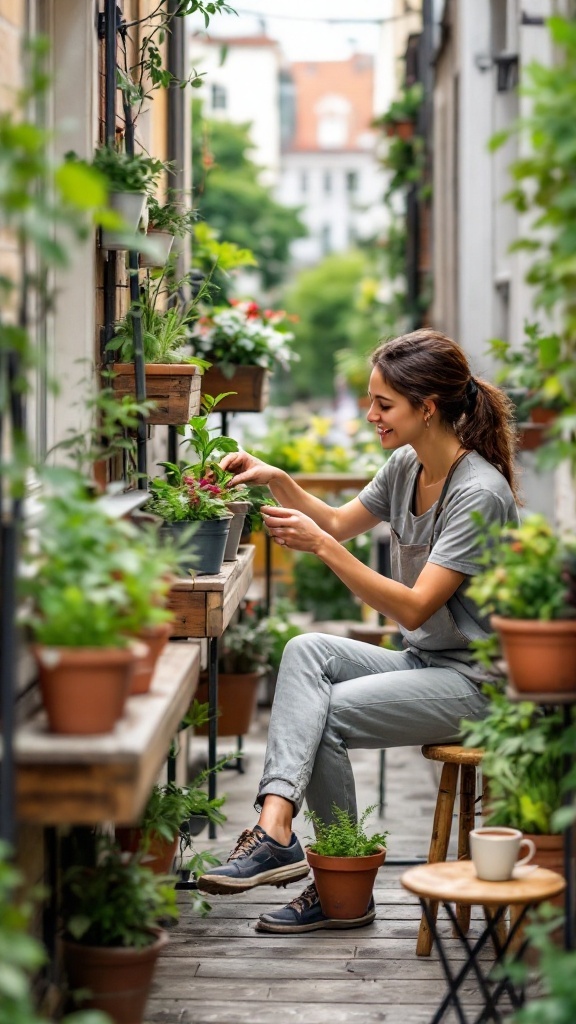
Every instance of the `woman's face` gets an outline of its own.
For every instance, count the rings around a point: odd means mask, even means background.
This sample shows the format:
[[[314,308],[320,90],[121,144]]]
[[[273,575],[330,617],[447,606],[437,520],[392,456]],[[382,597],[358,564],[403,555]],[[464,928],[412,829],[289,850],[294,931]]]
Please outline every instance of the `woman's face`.
[[[367,421],[375,426],[383,449],[395,449],[406,444],[413,444],[422,437],[425,426],[422,409],[415,409],[405,396],[401,395],[387,384],[378,368],[374,367],[370,377],[368,391],[371,403],[367,416]]]

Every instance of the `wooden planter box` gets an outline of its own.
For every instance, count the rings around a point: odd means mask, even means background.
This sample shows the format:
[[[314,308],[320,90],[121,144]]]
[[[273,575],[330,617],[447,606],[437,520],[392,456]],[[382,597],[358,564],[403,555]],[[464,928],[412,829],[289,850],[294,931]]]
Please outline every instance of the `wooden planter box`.
[[[162,364],[146,363],[145,367],[146,385],[146,397],[154,401],[158,407],[148,416],[147,423],[154,425],[182,425],[188,422],[191,417],[197,415],[200,410],[201,378],[197,367],[190,364]],[[112,386],[117,396],[135,395],[135,383],[134,364],[114,363],[115,375],[112,379]]]
[[[221,401],[218,406],[218,411],[262,411],[267,405],[269,394],[270,371],[258,366],[239,366],[235,368],[234,375],[230,378],[225,376],[218,365],[215,365],[205,372],[202,381],[202,392],[216,398],[218,394],[232,391],[236,392]]]

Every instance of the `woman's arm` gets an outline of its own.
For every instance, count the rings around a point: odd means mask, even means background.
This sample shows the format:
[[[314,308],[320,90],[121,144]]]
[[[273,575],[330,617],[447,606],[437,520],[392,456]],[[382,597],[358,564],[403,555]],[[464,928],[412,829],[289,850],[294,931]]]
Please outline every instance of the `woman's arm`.
[[[380,520],[366,509],[357,497],[339,508],[330,506],[320,499],[308,493],[284,471],[270,465],[244,451],[229,453],[220,463],[221,468],[235,474],[231,484],[252,484],[267,485],[276,499],[284,506],[301,512],[315,522],[320,528],[338,541],[347,540],[373,528]]]
[[[387,579],[358,560],[335,539],[299,511],[283,508],[263,507],[264,521],[274,539],[279,543],[295,550],[310,551],[319,557],[345,584],[356,597],[380,613],[391,618],[408,630],[417,629],[450,598],[465,579],[465,574],[428,562],[412,587]]]

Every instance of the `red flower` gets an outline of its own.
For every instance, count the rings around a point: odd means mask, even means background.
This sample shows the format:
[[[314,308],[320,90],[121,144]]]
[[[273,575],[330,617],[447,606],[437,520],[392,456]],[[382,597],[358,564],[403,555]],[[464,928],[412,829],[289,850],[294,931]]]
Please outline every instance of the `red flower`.
[[[201,478],[198,483],[200,488],[212,494],[218,495],[221,493],[221,489],[218,485],[211,484],[209,480],[205,478]]]

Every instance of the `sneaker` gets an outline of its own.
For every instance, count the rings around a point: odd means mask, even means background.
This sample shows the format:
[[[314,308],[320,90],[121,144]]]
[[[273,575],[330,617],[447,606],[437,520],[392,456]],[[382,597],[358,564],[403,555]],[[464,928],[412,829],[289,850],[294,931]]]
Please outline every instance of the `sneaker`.
[[[345,920],[329,918],[323,914],[316,887],[313,882],[297,897],[286,906],[278,910],[261,915],[255,926],[256,930],[281,934],[293,934],[322,929],[341,929],[362,927],[373,922],[376,915],[374,899],[371,899],[366,912],[362,917]]]
[[[241,835],[226,865],[213,869],[198,879],[197,884],[199,889],[210,894],[221,894],[242,892],[264,884],[280,886],[306,877],[309,872],[309,866],[300,843],[293,833],[289,846],[283,846],[270,837],[258,824],[254,829],[247,829]]]

